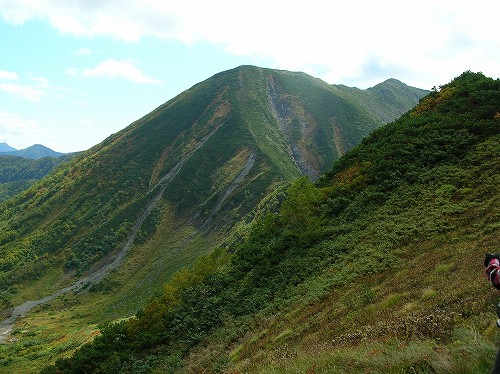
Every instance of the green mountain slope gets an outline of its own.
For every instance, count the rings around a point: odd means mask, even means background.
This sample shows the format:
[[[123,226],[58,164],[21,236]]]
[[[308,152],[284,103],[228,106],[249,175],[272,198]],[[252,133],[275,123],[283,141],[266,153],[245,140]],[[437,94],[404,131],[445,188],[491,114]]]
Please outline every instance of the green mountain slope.
[[[391,122],[405,112],[408,106],[413,107],[413,103],[417,100],[426,95],[428,91],[408,86],[401,82],[395,79],[389,79],[366,90],[362,90],[341,85],[334,85],[333,89],[341,95],[347,100],[360,107],[367,108],[379,119],[385,122]]]
[[[74,156],[70,156],[58,157],[59,158],[48,157],[35,160],[27,158],[12,156],[0,156],[0,202],[4,201],[20,192],[25,190],[35,182],[41,179],[51,171],[59,164],[64,161],[68,160]]]
[[[65,167],[59,169],[38,186],[5,203],[0,211],[1,218],[0,250],[2,254],[0,279],[6,284],[15,284],[20,280],[42,275],[41,268],[63,265],[66,270],[83,271],[119,247],[123,243],[146,204],[160,190],[168,184],[162,196],[172,207],[179,218],[199,229],[210,221],[212,225],[230,225],[247,213],[276,184],[306,174],[314,177],[327,170],[338,157],[337,149],[346,149],[383,123],[367,111],[359,110],[332,92],[330,86],[305,74],[284,72],[248,67],[242,67],[215,76],[193,87],[120,132],[78,157]]]
[[[16,325],[24,324],[22,330],[14,329],[13,340],[18,339],[19,331],[28,331],[37,337],[28,352],[24,351],[23,339],[5,348],[6,354],[20,359],[6,364],[21,371],[36,370],[31,356],[43,362],[66,354],[93,336],[96,323],[131,316],[161,289],[161,285],[177,271],[222,243],[243,235],[257,205],[279,200],[279,191],[290,181],[304,174],[313,179],[329,169],[338,157],[383,123],[373,110],[348,101],[336,92],[332,86],[305,74],[243,66],[217,75],[196,85],[91,149],[58,168],[35,186],[0,205],[0,308],[6,319],[0,329],[9,330],[17,313],[22,316],[32,309],[31,317],[19,320]],[[393,110],[404,112],[417,102],[416,97],[413,104]]]
[[[493,80],[476,73],[467,72],[420,101],[419,105],[400,119],[376,131],[343,157],[315,185],[303,177],[291,185],[279,209],[271,209],[248,228],[245,237],[217,250],[194,265],[191,270],[178,273],[164,288],[163,292],[132,319],[102,327],[100,336],[68,358],[47,369],[45,373],[102,372],[259,372],[412,373],[487,372],[495,355],[494,293],[484,277],[482,264],[484,253],[498,251],[500,212],[499,206],[500,136],[500,80]]]

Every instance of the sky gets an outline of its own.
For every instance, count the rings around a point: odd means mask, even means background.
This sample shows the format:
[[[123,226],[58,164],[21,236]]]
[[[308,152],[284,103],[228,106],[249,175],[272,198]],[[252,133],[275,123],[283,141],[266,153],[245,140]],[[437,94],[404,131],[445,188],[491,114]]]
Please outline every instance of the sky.
[[[41,143],[59,152],[82,151],[95,145],[195,84],[219,72],[243,65],[249,65],[305,72],[333,84],[343,84],[364,89],[393,77],[411,86],[427,89],[447,83],[466,70],[479,71],[495,79],[500,76],[500,1],[493,0],[250,0],[0,0],[0,141],[18,149]]]

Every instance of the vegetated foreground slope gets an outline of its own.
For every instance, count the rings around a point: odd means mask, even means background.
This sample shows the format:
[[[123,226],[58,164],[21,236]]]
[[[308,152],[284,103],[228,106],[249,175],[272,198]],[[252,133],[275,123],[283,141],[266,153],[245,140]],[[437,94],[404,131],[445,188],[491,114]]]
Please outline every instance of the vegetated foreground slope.
[[[341,158],[330,171],[313,184],[303,177],[295,182],[278,210],[272,210],[254,222],[246,237],[201,259],[190,269],[180,272],[165,286],[163,292],[132,319],[102,327],[100,335],[73,355],[46,369],[45,373],[98,372],[254,372],[413,373],[486,372],[495,356],[494,292],[484,278],[482,265],[484,253],[498,251],[499,224],[500,128],[500,80],[492,80],[479,73],[467,72],[421,100],[418,106],[398,120],[378,130]]]
[[[33,188],[4,203],[0,210],[0,283],[4,308],[24,300],[22,290],[29,289],[30,297],[45,296],[48,289],[56,290],[68,281],[62,276],[38,292],[20,285],[44,276],[48,269],[62,269],[69,275],[82,273],[124,244],[143,208],[167,184],[162,201],[174,211],[180,226],[189,225],[196,230],[215,231],[231,226],[252,209],[276,185],[305,174],[314,178],[330,168],[339,153],[359,142],[363,136],[384,123],[368,110],[357,107],[333,92],[330,85],[304,74],[247,67],[241,67],[215,76],[193,87],[60,168]],[[145,224],[139,236],[145,242],[154,230],[164,210],[160,208]]]

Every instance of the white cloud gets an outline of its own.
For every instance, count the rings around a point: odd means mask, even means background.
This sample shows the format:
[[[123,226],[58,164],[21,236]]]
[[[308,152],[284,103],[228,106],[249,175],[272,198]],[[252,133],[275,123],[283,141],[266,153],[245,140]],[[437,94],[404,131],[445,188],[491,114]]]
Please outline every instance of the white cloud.
[[[189,43],[206,42],[222,46],[230,53],[273,62],[276,67],[294,70],[307,70],[316,65],[331,82],[369,84],[396,73],[409,83],[419,84],[415,77],[422,77],[420,84],[424,86],[443,83],[443,77],[452,77],[467,69],[480,70],[489,75],[497,76],[500,63],[500,43],[497,28],[500,5],[497,0],[441,0],[409,0],[405,1],[387,0],[309,0],[305,1],[275,0],[220,0],[204,1],[194,0],[170,1],[148,0],[113,0],[101,1],[75,0],[67,3],[51,0],[3,0],[0,6],[0,15],[10,23],[21,24],[30,19],[44,19],[61,32],[81,36],[108,36],[131,42],[150,36]]]
[[[2,70],[0,70],[0,79],[7,80],[18,80],[19,78],[18,74],[14,72]]]
[[[39,143],[40,139],[43,135],[39,128],[39,125],[36,121],[23,119],[12,113],[0,111],[0,142],[6,142],[12,146],[15,144],[16,147],[25,147],[34,144]],[[25,142],[20,145],[19,140]]]
[[[43,77],[32,76],[27,74],[31,84],[13,83],[0,83],[0,91],[1,91],[35,102],[41,101],[42,97],[50,94],[54,97],[60,97],[60,93],[67,93],[72,91],[62,87],[52,86],[47,78]],[[16,80],[18,78],[16,74]]]
[[[50,87],[49,84],[49,80],[47,78],[43,77],[31,77],[31,79],[35,82],[37,82],[40,86],[45,87]]]
[[[0,90],[9,93],[16,95],[31,101],[39,101],[44,94],[44,93],[41,89],[31,86],[18,84],[6,83],[0,83]]]
[[[146,83],[151,83],[158,84],[162,82],[146,75],[130,62],[126,61],[120,61],[109,59],[102,62],[97,66],[95,68],[83,70],[82,75],[86,77],[98,77],[121,78],[137,83],[145,84]],[[74,70],[69,70],[69,73],[74,73]]]
[[[63,87],[51,85],[47,77],[33,76],[29,75],[29,77],[36,85],[36,89],[41,91],[44,95],[50,92],[53,93],[64,93],[73,92],[73,90]]]

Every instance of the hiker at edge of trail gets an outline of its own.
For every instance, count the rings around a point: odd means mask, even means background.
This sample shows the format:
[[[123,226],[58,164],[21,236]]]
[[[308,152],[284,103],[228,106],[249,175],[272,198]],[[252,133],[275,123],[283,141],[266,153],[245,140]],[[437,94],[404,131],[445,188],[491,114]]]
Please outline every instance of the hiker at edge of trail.
[[[485,258],[484,263],[486,275],[490,283],[496,288],[500,290],[500,254],[486,254]],[[500,374],[500,347],[499,349],[494,362],[493,367],[490,373],[493,374]],[[497,326],[500,327],[500,303],[496,306],[496,311],[499,318],[497,321]]]

